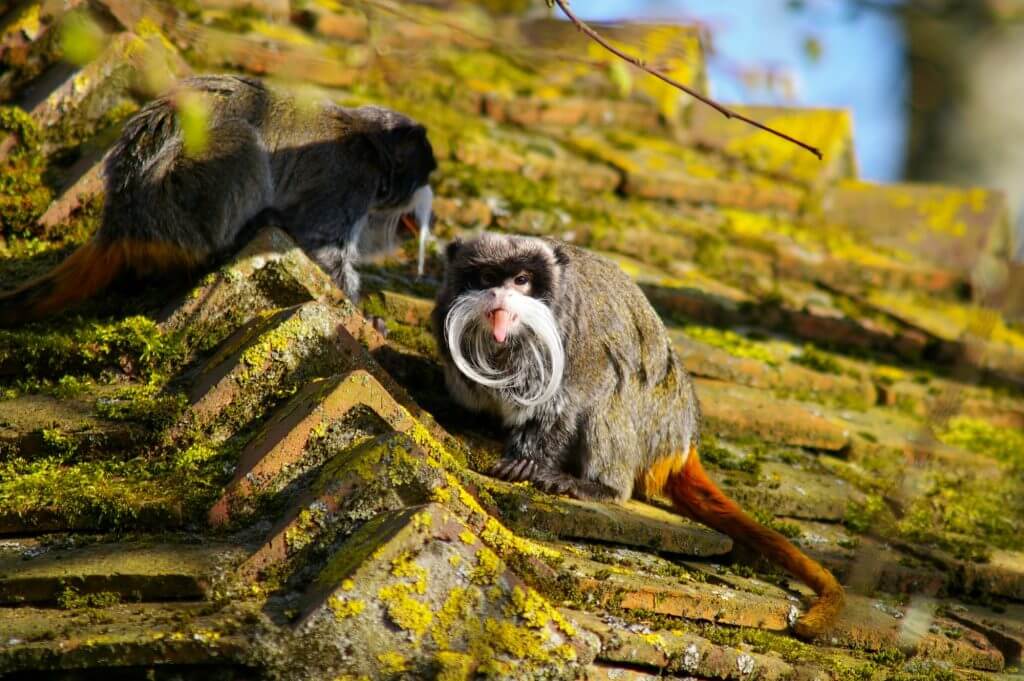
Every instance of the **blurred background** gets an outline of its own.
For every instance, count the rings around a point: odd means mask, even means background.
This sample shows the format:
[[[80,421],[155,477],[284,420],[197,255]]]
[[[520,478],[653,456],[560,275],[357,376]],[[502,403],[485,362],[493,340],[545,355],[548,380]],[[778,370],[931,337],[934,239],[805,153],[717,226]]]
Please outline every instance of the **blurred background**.
[[[597,21],[643,20],[683,22],[703,26],[708,42],[707,73],[711,95],[730,102],[846,108],[852,111],[859,172],[864,179],[887,182],[901,179],[994,187],[1006,191],[1013,214],[1019,216],[1024,188],[1024,112],[1008,103],[1024,101],[1024,4],[1016,0],[729,0],[595,0],[575,3],[580,16]],[[1024,249],[1018,248],[1017,258],[1024,258]],[[1018,218],[1018,232],[1024,229]]]
[[[450,467],[492,497],[486,510],[516,533],[595,560],[592,578],[564,565],[544,596],[590,614],[595,592],[626,594],[620,573],[640,572],[683,609],[649,621],[645,604],[626,614],[646,632],[621,648],[648,650],[659,626],[684,624],[728,651],[729,669],[686,671],[702,678],[735,678],[740,644],[779,657],[807,678],[995,681],[1019,673],[1024,645],[1024,269],[1016,217],[1021,205],[1024,0],[576,0],[571,6],[613,44],[681,82],[821,150],[823,158],[720,113],[610,55],[541,0],[0,0],[0,291],[46,272],[91,238],[104,219],[105,158],[133,114],[166,91],[185,157],[216,156],[214,105],[175,83],[193,74],[223,73],[260,78],[302,107],[382,105],[407,113],[426,126],[437,161],[433,229],[421,269],[417,235],[398,233],[393,251],[362,259],[360,315],[282,231],[263,230],[222,266],[177,288],[132,281],[39,324],[0,330],[0,531],[17,570],[30,565],[47,534],[67,537],[69,557],[104,533],[108,551],[151,565],[133,541],[187,541],[219,572],[222,551],[249,553],[266,528],[293,517],[297,550],[269,568],[283,587],[274,593],[249,580],[235,600],[197,589],[193,605],[210,614],[184,636],[162,572],[125,585],[119,560],[87,574],[105,593],[60,596],[70,609],[52,608],[46,589],[35,590],[48,624],[20,624],[27,602],[3,603],[3,559],[0,554],[0,643],[0,671],[41,679],[40,665],[82,664],[102,679],[111,664],[162,665],[176,641],[190,647],[179,678],[254,678],[192,675],[188,665],[251,664],[233,608],[264,610],[284,623],[328,592],[307,587],[328,557],[366,555],[334,518],[367,518],[377,499],[403,499],[388,468],[329,520],[307,516],[306,486],[334,476],[379,427],[338,421],[260,494],[237,545],[207,524],[249,443],[297,412],[291,395],[367,361],[354,338],[422,413],[465,458]],[[618,508],[584,516],[481,477],[501,452],[500,430],[456,408],[446,391],[429,320],[444,270],[443,244],[484,230],[560,238],[609,257],[638,283],[662,320],[703,404],[702,458],[742,506],[798,543],[849,585],[852,617],[818,654],[784,636],[794,591],[765,591],[744,561],[726,578],[711,554],[644,572],[667,554],[672,536]],[[375,605],[364,610],[319,610],[340,629],[377,617],[365,660],[420,659],[431,650]],[[155,598],[144,628],[116,613],[141,585]],[[651,660],[605,656],[607,677],[653,667]],[[106,647],[68,664],[68,654],[90,640]],[[97,606],[84,625],[73,603]],[[67,571],[45,584],[64,594]],[[684,564],[686,596],[672,595]],[[218,583],[197,566],[196,583]],[[365,602],[382,603],[375,583]]]

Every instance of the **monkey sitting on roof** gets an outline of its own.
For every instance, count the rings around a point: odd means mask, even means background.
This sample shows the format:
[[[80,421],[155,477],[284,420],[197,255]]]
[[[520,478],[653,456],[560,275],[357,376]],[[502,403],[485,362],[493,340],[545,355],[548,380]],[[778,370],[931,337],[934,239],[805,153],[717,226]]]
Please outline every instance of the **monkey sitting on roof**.
[[[406,116],[380,106],[346,108],[328,103],[305,106],[285,93],[273,91],[254,78],[220,75],[186,79],[178,90],[148,104],[128,121],[106,164],[106,195],[102,224],[95,235],[50,272],[0,297],[0,326],[34,320],[94,296],[123,272],[143,276],[199,269],[236,248],[254,217],[268,212],[284,216],[287,230],[304,250],[325,269],[352,299],[359,295],[359,278],[355,268],[361,236],[373,242],[389,241],[399,221],[415,214],[422,232],[429,223],[432,194],[427,180],[437,164],[424,127]],[[185,95],[197,97],[207,113],[205,144],[199,149],[188,148],[175,104]]]
[[[510,430],[503,457],[491,473],[507,481],[529,481],[546,491],[586,499],[615,501],[666,494],[679,512],[745,543],[808,584],[819,597],[793,627],[805,638],[822,634],[844,607],[844,591],[832,574],[804,554],[779,533],[756,522],[723,493],[706,474],[698,456],[700,409],[691,378],[680,362],[661,321],[638,286],[612,262],[571,245],[539,238],[486,234],[474,241],[454,241],[447,247],[447,269],[432,319],[449,391],[466,408],[497,414]]]

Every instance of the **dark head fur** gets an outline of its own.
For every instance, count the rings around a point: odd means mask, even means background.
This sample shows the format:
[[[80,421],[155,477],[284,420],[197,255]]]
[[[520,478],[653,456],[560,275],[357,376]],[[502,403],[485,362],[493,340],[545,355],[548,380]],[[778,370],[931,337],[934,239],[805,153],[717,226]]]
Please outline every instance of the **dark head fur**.
[[[358,123],[356,130],[363,134],[379,156],[383,167],[383,171],[374,202],[374,210],[398,209],[407,205],[416,189],[427,184],[431,173],[436,169],[437,165],[432,148],[428,140],[426,128],[403,114],[380,106],[368,105],[347,111]]]

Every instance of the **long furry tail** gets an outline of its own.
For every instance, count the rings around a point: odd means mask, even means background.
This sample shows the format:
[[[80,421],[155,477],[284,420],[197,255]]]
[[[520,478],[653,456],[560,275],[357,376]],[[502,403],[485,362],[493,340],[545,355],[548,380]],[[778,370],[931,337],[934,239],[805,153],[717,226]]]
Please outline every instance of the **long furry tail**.
[[[94,238],[81,246],[53,270],[7,293],[0,294],[0,327],[11,326],[40,319],[90,298],[111,284],[117,276],[129,269],[141,273],[168,271],[195,266],[197,258],[175,246],[165,243],[136,241],[123,239],[104,243]]]
[[[844,589],[829,571],[803,553],[781,534],[762,525],[748,515],[732,500],[723,493],[707,475],[701,464],[696,448],[692,448],[682,467],[674,466],[665,479],[664,488],[678,511],[753,548],[812,588],[819,597],[810,608],[794,625],[795,632],[803,638],[813,638],[821,635],[833,624],[843,608],[845,601]]]

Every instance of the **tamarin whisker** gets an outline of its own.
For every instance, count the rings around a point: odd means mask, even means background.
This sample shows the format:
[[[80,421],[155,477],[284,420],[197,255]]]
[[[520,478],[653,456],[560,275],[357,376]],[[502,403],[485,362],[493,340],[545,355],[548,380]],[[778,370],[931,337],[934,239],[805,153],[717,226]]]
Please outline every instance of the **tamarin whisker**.
[[[700,409],[691,378],[678,360],[664,326],[637,285],[612,262],[575,247],[549,239],[489,234],[468,242],[454,241],[446,248],[446,272],[432,319],[448,387],[454,398],[469,409],[497,413],[509,430],[502,459],[491,474],[509,481],[528,480],[545,491],[588,499],[624,501],[632,496],[668,496],[677,511],[749,545],[812,587],[819,597],[793,627],[800,636],[815,637],[827,630],[843,608],[844,593],[839,581],[780,534],[758,523],[722,492],[706,474],[698,456]]]

